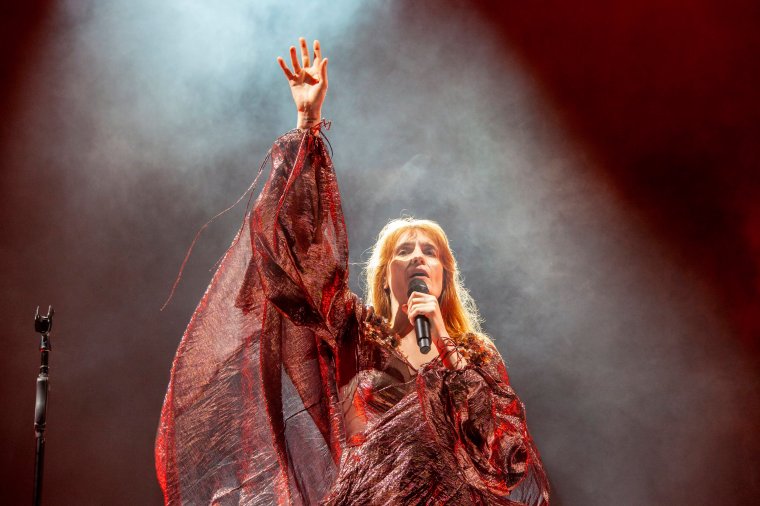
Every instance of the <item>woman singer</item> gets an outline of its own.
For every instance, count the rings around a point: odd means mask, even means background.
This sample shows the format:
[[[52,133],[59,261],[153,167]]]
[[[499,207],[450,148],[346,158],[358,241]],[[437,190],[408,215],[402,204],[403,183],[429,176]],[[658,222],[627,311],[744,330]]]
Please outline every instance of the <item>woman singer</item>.
[[[187,327],[174,360],[156,441],[156,467],[166,504],[358,504],[549,505],[549,486],[540,458],[527,429],[524,407],[511,387],[503,361],[490,339],[481,332],[476,307],[463,285],[445,233],[435,222],[408,218],[390,221],[380,232],[366,269],[366,305],[348,289],[348,239],[334,169],[321,135],[321,110],[328,87],[328,62],[316,40],[311,55],[304,39],[299,39],[300,61],[295,47],[290,48],[291,67],[278,58],[298,110],[298,127],[277,139],[270,150],[271,170],[268,180],[219,267]],[[417,340],[427,324],[430,348]]]

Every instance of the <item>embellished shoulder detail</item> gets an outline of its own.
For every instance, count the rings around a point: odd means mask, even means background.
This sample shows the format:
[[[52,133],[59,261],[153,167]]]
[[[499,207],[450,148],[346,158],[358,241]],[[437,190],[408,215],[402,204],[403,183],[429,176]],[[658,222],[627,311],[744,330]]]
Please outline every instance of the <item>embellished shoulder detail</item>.
[[[393,331],[388,321],[381,315],[376,313],[372,306],[363,306],[359,320],[362,331],[361,334],[365,339],[380,345],[394,349],[398,347],[400,340],[399,336]]]
[[[498,358],[498,353],[493,345],[486,342],[486,338],[472,332],[468,332],[453,339],[458,351],[466,359],[467,363],[477,366],[484,366],[489,364],[493,361],[495,357]]]

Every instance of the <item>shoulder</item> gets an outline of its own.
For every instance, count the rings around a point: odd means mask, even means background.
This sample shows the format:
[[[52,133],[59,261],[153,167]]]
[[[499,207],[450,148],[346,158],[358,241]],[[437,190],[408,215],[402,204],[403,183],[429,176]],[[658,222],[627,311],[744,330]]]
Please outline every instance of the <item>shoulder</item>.
[[[470,365],[495,371],[503,381],[508,382],[508,376],[505,364],[502,357],[493,341],[488,336],[478,333],[470,332],[465,334],[458,339],[459,343],[463,348],[465,357]]]
[[[500,355],[489,338],[485,335],[473,332],[466,332],[454,340],[461,349],[460,350],[466,357],[468,362],[477,365],[484,365],[496,359],[500,359]]]

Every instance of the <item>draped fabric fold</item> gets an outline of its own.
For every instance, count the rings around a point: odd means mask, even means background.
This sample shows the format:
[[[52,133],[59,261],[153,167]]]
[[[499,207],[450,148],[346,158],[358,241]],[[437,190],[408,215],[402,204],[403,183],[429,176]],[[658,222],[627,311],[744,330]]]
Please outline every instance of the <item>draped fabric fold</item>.
[[[447,370],[438,359],[415,372],[398,352],[388,325],[348,290],[348,242],[335,173],[322,139],[313,133],[295,130],[278,138],[271,149],[271,173],[245,224],[227,252],[190,321],[175,356],[156,439],[156,469],[167,504],[359,504],[442,503],[448,501],[459,504],[548,504],[548,486],[538,454],[528,433],[522,404],[510,387],[504,366],[495,348],[490,347],[486,358],[458,371]]]

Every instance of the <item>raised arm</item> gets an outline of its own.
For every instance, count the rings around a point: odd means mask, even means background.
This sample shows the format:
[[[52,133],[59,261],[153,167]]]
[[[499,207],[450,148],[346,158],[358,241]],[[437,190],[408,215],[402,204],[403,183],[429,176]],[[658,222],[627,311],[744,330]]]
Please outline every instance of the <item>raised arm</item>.
[[[347,288],[348,254],[347,237],[338,188],[332,163],[316,128],[326,90],[326,61],[321,58],[319,43],[315,41],[315,62],[311,65],[304,40],[301,39],[303,67],[298,64],[293,46],[291,52],[295,69],[292,73],[279,58],[298,108],[299,123],[308,129],[288,132],[275,141],[271,151],[272,169],[268,180],[255,206],[250,221],[253,261],[258,277],[251,286],[262,291],[266,298],[293,324],[326,330],[327,334],[318,332],[333,345],[345,319],[346,304],[350,295]]]
[[[317,53],[314,60],[322,75],[317,75],[306,54],[303,66],[286,73],[298,108],[300,130],[292,130],[276,140],[271,150],[271,174],[246,223],[228,250],[188,325],[175,358],[156,440],[156,470],[167,504],[311,504],[320,498],[339,457],[340,433],[330,414],[333,362],[347,315],[352,309],[353,299],[347,287],[348,244],[338,189],[331,160],[319,135],[318,122],[326,88],[326,67]],[[289,423],[298,430],[285,430]],[[297,487],[292,476],[299,476]]]

